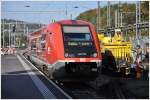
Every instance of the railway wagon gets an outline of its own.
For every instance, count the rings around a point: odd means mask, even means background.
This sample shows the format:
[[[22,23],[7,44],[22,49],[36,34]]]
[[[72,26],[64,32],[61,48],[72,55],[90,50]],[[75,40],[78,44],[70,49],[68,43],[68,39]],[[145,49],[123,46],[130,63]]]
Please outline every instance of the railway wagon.
[[[85,21],[79,20],[62,20],[64,21],[60,21],[46,25],[48,26],[42,28],[35,32],[31,33],[31,35],[29,39],[29,47],[27,55],[30,60],[37,64],[40,69],[52,79],[58,79],[62,80],[66,78],[70,78],[73,79],[77,78],[78,79],[82,77],[85,78],[93,79],[97,77],[100,68],[101,62],[100,47],[97,35],[96,34],[95,27],[90,23]]]

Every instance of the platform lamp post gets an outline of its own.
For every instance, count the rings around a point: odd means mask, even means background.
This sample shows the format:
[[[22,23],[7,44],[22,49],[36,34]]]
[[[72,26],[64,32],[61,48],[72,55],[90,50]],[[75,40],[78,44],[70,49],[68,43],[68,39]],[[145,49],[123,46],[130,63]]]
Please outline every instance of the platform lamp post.
[[[66,3],[65,6],[65,14],[67,19],[69,16],[72,21],[72,16],[73,16],[71,12],[71,15],[70,13],[68,17],[68,8]],[[72,7],[74,8],[78,8],[78,6],[74,6],[76,7]]]
[[[72,7],[76,9],[83,7],[81,8],[91,9],[85,6],[80,6],[82,7],[76,6]],[[72,14],[71,15],[72,17]]]
[[[3,22],[2,26],[3,24],[3,49],[5,46],[4,47],[5,44],[5,33],[4,35],[5,31],[4,33],[5,25],[5,23],[4,18],[2,24]]]
[[[29,29],[27,25],[26,31],[27,29],[26,33],[27,37],[27,43],[28,45],[26,46],[29,46]],[[32,7],[29,5],[24,6],[27,8]],[[25,29],[25,23],[24,25],[24,31]],[[25,31],[24,32],[25,34]]]
[[[71,21],[73,18],[73,14],[71,12],[70,17]],[[80,7],[77,6],[72,7],[76,9]]]
[[[65,9],[66,19],[68,14],[67,9],[67,4],[65,4]]]
[[[77,9],[81,7],[78,6],[74,6],[73,8]],[[72,19],[72,16],[74,15],[70,14],[70,18]],[[83,8],[87,8],[88,7],[82,6]]]

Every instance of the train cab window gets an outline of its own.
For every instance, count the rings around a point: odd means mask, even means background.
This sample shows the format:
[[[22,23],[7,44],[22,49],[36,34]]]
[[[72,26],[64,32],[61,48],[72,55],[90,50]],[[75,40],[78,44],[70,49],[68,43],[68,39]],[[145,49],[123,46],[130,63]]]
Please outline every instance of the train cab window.
[[[92,41],[92,38],[91,33],[88,26],[63,26],[64,40],[67,41]]]
[[[96,57],[97,55],[96,47],[93,40],[94,40],[93,36],[92,35],[92,31],[90,31],[90,27],[87,25],[66,25],[62,26],[64,45],[65,55],[64,53],[65,57],[82,57],[80,58],[84,57],[82,58],[87,57]]]
[[[46,42],[46,33],[42,33],[41,38],[41,44],[42,48],[45,48]]]
[[[46,33],[42,33],[41,37],[41,41],[44,41],[46,38]]]

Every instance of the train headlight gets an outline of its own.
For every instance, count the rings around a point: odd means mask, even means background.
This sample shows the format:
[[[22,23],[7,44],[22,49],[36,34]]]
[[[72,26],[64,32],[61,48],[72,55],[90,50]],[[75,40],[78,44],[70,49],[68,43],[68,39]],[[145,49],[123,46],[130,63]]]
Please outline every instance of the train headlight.
[[[93,57],[97,57],[97,53],[93,53]]]
[[[65,53],[65,57],[68,57],[70,55],[67,53]]]

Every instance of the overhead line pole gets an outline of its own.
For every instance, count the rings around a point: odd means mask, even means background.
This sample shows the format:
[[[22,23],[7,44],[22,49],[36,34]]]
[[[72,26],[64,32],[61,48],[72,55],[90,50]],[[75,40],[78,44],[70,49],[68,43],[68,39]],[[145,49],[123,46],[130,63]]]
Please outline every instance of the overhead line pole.
[[[16,31],[14,32],[14,45],[16,47]],[[15,28],[17,28],[17,21],[16,21],[16,25]],[[15,29],[16,30],[16,29]]]
[[[97,2],[98,7],[97,12],[97,22],[96,20],[97,24],[97,33],[99,33],[99,31],[101,28],[101,24],[100,11],[100,1]]]
[[[29,48],[29,36],[28,27],[28,25],[26,30],[28,31],[26,31],[27,35],[27,40],[28,46]]]
[[[108,28],[109,19],[108,15],[109,17],[109,10],[108,12],[109,7],[108,9],[109,3],[107,1],[107,26]]]
[[[99,2],[99,31],[101,28],[101,11],[100,4],[100,0]]]
[[[118,16],[117,18],[118,14],[117,15],[118,11],[116,10],[115,10],[115,28],[119,27],[118,26]]]
[[[107,4],[107,27],[111,28],[109,27],[111,26],[110,23],[111,25],[110,21],[111,23],[110,16],[110,1],[108,1]]]
[[[140,26],[141,20],[141,6],[140,1],[138,2],[139,6],[139,10],[138,8],[139,13],[138,16],[139,14],[139,19],[138,23]],[[141,30],[139,28],[139,37],[141,37]]]
[[[138,39],[138,3],[136,3],[136,39]]]
[[[23,24],[24,26],[24,36],[25,34],[25,23]]]
[[[124,26],[122,24],[122,14],[123,12],[121,0],[119,4],[120,17],[120,27]]]
[[[10,30],[10,26],[11,24],[9,22],[9,49],[11,46],[11,37]]]
[[[111,27],[111,23],[110,10],[110,1],[108,1],[108,15],[109,13],[108,19],[109,17],[108,23],[109,27]]]
[[[118,9],[118,22],[117,20],[118,24],[119,25],[117,25],[119,29],[120,25],[120,2],[119,0]]]

